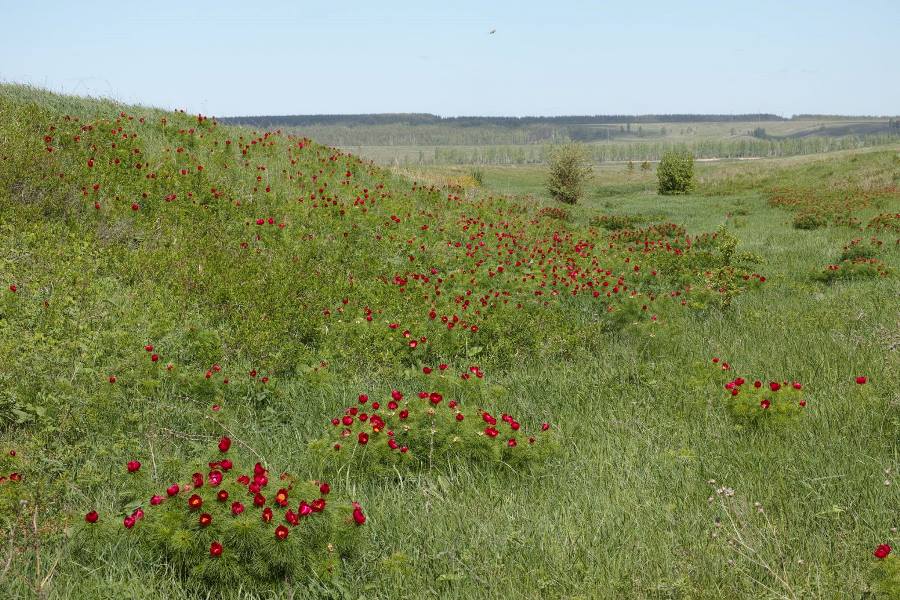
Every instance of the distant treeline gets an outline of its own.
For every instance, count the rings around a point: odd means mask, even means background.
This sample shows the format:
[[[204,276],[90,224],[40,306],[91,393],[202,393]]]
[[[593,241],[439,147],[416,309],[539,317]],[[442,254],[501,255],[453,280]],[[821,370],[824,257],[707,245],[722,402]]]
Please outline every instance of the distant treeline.
[[[863,136],[786,138],[782,139],[709,139],[688,143],[658,142],[600,143],[587,146],[593,160],[598,163],[613,161],[658,161],[667,150],[687,150],[697,158],[730,158],[781,157],[853,149],[899,142],[900,136],[899,132],[895,134],[884,134]],[[466,147],[438,146],[430,148],[412,149],[408,152],[391,152],[381,149],[360,147],[348,149],[383,164],[461,165],[476,164],[497,165],[536,164],[545,162],[552,147],[549,143],[528,145],[505,145]]]
[[[425,113],[385,113],[379,114],[335,115],[290,115],[225,117],[216,119],[223,123],[256,127],[267,129],[282,127],[307,127],[316,125],[341,126],[404,125],[450,125],[460,127],[498,126],[512,128],[538,124],[555,125],[584,125],[646,123],[681,123],[783,121],[789,119],[773,114],[669,114],[643,115],[598,115],[499,117],[469,116],[446,117]]]

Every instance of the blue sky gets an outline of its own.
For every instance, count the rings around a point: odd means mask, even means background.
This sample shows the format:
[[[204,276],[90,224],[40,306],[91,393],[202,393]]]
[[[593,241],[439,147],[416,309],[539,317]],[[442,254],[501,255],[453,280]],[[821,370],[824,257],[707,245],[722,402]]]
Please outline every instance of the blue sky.
[[[816,1],[727,0],[703,2],[656,0],[604,1],[520,1],[456,0],[449,2],[356,1],[325,2],[251,1],[52,2],[0,0],[0,81],[27,82],[61,92],[107,96],[126,101],[216,115],[394,112],[429,112],[445,115],[517,115],[770,112],[781,113],[900,114],[900,0]]]

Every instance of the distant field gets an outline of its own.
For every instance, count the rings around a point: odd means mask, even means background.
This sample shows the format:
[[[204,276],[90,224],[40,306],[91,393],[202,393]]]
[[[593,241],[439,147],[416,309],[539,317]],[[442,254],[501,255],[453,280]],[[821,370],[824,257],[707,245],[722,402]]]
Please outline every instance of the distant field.
[[[338,147],[381,164],[404,165],[452,165],[456,164],[515,165],[543,163],[552,144],[575,140],[587,144],[595,162],[658,160],[665,151],[677,147],[689,148],[698,158],[778,157],[837,151],[880,145],[900,140],[900,120],[891,118],[811,116],[783,119],[768,115],[737,120],[707,120],[723,116],[693,116],[694,120],[653,120],[646,122],[644,117],[617,117],[615,122],[578,122],[578,118],[514,121],[483,119],[434,123],[407,116],[390,123],[390,115],[373,115],[381,118],[375,122],[353,117],[296,117],[297,123],[286,117],[234,118],[225,121],[254,127],[265,124]]]

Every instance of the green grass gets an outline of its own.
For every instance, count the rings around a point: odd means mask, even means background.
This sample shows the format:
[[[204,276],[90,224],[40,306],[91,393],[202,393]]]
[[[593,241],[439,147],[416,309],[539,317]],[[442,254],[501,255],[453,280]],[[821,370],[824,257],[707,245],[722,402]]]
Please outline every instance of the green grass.
[[[365,505],[367,543],[334,580],[299,579],[277,586],[276,597],[415,598],[860,598],[872,585],[873,550],[880,542],[899,546],[900,405],[898,401],[897,236],[882,232],[881,257],[895,273],[888,277],[823,285],[811,275],[839,259],[844,243],[872,233],[835,225],[807,232],[792,228],[792,213],[767,203],[772,183],[805,186],[823,174],[803,162],[699,166],[700,193],[668,199],[654,195],[655,174],[599,169],[587,199],[572,210],[572,222],[529,223],[537,207],[548,206],[541,169],[485,167],[485,186],[477,195],[454,188],[413,191],[410,180],[307,146],[291,166],[282,138],[276,152],[253,146],[245,169],[237,150],[221,148],[247,131],[204,125],[202,141],[177,132],[199,124],[191,116],[168,114],[169,128],[156,125],[164,113],[4,86],[0,91],[0,381],[3,385],[1,450],[17,449],[24,486],[0,485],[6,543],[0,545],[0,595],[12,598],[208,597],[124,537],[75,552],[71,533],[93,507],[113,521],[131,498],[123,463],[137,456],[161,485],[175,477],[181,463],[218,435],[208,406],[223,403],[220,419],[277,471],[320,474],[306,443],[322,435],[329,419],[362,392],[382,399],[393,386],[413,394],[430,381],[418,372],[422,364],[480,365],[486,374],[481,388],[460,387],[462,398],[517,415],[527,428],[549,420],[558,431],[561,448],[546,463],[526,470],[467,461],[382,479],[357,471],[329,475],[333,485]],[[447,332],[424,315],[428,305],[379,281],[413,269],[458,273],[472,265],[445,242],[467,241],[479,228],[459,229],[462,218],[507,222],[530,243],[565,232],[606,245],[608,233],[592,231],[587,222],[595,214],[643,214],[678,223],[694,235],[728,225],[742,252],[757,253],[766,284],[736,296],[729,309],[659,307],[661,321],[614,326],[591,299],[561,297],[545,307],[527,298],[532,291],[478,271],[475,294],[504,285],[527,304],[523,312],[496,306],[477,333]],[[87,172],[85,148],[68,146],[49,157],[40,138],[66,114],[113,119],[123,110],[147,123],[129,122],[145,159],[160,175],[155,183],[106,166]],[[730,361],[735,377],[802,381],[809,401],[807,411],[791,423],[752,428],[730,418],[712,356]],[[893,150],[822,158],[836,176],[889,177]],[[318,188],[282,177],[282,170],[319,171],[346,213],[297,202]],[[387,334],[391,320],[430,338],[412,354]],[[351,205],[360,187],[390,192],[365,214]],[[234,381],[229,388],[207,386],[201,374],[216,361]],[[861,218],[900,208],[896,194],[858,212]],[[418,173],[427,186],[467,172],[438,170]],[[150,364],[141,346],[153,342],[172,374]],[[204,181],[180,178],[175,167],[201,162]],[[79,189],[101,178],[100,211]],[[251,367],[272,375],[268,388],[247,381]],[[450,312],[460,284],[434,303]],[[252,222],[269,214],[286,223],[284,230]],[[362,320],[364,305],[377,310],[372,330]],[[252,589],[230,589],[233,597],[262,597]],[[344,169],[354,169],[353,185],[340,186]],[[405,241],[416,235],[428,247],[420,252]],[[164,150],[184,145],[191,161]],[[180,196],[174,203],[161,200],[171,190]],[[500,193],[525,199],[486,200]],[[741,181],[718,189],[710,181]],[[263,193],[256,174],[273,188]],[[210,186],[226,193],[213,200]]]

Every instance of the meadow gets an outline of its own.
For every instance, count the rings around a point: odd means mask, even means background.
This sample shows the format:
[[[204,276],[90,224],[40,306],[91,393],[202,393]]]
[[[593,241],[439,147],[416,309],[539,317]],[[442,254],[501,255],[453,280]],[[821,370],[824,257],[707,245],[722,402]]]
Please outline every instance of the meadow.
[[[481,186],[472,177],[475,166],[390,169],[286,131],[234,127],[204,116],[56,95],[22,86],[0,86],[0,516],[0,595],[11,598],[510,598],[898,598],[900,560],[878,548],[900,545],[900,401],[899,386],[900,148],[897,144],[792,158],[699,164],[695,192],[675,197],[656,195],[654,168],[599,165],[582,203],[562,207],[545,195],[541,166],[481,167]]]
[[[545,163],[553,145],[573,141],[584,143],[594,162],[658,161],[667,150],[686,148],[698,159],[720,159],[786,157],[869,147],[900,142],[900,120],[886,117],[850,117],[830,115],[798,115],[788,118],[771,115],[628,115],[511,118],[473,117],[440,118],[433,115],[322,115],[231,117],[224,122],[266,129],[280,129],[293,134],[306,136],[328,145],[338,147],[379,164],[398,166],[495,165],[532,165]]]

